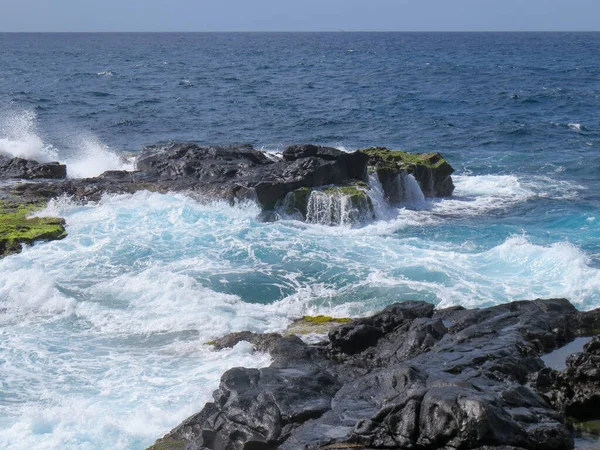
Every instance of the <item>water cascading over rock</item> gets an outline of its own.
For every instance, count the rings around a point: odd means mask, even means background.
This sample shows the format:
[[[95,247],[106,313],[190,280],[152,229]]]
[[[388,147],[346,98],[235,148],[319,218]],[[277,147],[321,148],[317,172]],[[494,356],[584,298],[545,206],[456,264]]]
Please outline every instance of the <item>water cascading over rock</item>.
[[[332,226],[350,226],[372,220],[376,217],[371,199],[367,191],[369,186],[361,182],[361,186],[353,185],[337,187],[337,186],[314,189],[302,188],[288,194],[284,202],[284,212],[289,215],[301,216],[306,222],[311,223]]]
[[[368,176],[368,183],[370,188],[368,192],[374,208],[375,215],[377,219],[388,219],[394,216],[392,205],[404,204],[413,205],[417,205],[425,201],[425,197],[421,189],[419,184],[412,174],[404,172],[399,173],[395,178],[389,180],[385,189],[378,177],[377,172],[373,171]]]
[[[334,226],[349,226],[374,218],[373,206],[369,197],[362,191],[356,189],[357,193],[344,193],[342,188],[332,188],[322,191],[317,190],[312,191],[308,199],[307,207],[306,222]]]
[[[397,194],[399,202],[412,203],[424,202],[425,198],[423,191],[413,175],[405,172],[401,172],[396,176],[395,183],[397,187]]]

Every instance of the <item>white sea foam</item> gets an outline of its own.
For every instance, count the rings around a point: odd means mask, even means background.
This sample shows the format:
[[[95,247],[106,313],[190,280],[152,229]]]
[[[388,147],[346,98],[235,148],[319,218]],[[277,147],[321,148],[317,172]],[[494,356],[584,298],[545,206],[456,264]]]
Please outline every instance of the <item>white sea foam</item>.
[[[517,299],[565,296],[585,310],[600,305],[600,272],[580,249],[566,242],[541,245],[522,235],[507,237],[485,247],[479,242],[451,242],[401,235],[406,227],[438,224],[454,211],[470,211],[473,215],[492,207],[490,198],[503,199],[505,207],[538,194],[514,177],[457,179],[458,200],[471,205],[460,209],[435,201],[422,210],[397,208],[394,217],[359,228],[330,227],[289,220],[265,224],[254,220],[260,210],[253,202],[234,207],[222,202],[202,204],[184,196],[139,192],[133,195],[106,196],[96,204],[80,205],[63,198],[52,201],[42,214],[66,217],[69,235],[64,240],[36,245],[0,261],[0,357],[3,361],[2,395],[11,400],[0,405],[0,447],[10,449],[142,449],[204,405],[223,371],[232,366],[265,366],[270,358],[253,353],[248,343],[218,353],[202,343],[229,332],[248,329],[259,332],[283,330],[292,318],[306,314],[365,315],[398,300],[423,299],[441,305],[483,306]]]
[[[578,123],[569,123],[568,126],[571,130],[575,131],[580,132],[584,129],[583,125]]]
[[[448,214],[465,216],[480,215],[493,210],[506,210],[520,203],[537,198],[568,199],[576,199],[584,187],[565,180],[559,180],[554,177],[538,176],[518,177],[514,175],[482,175],[478,176],[468,175],[458,175],[453,177],[456,188],[452,197],[436,201],[431,211],[437,214]]]
[[[71,449],[96,450],[100,448],[121,449],[142,449],[171,427],[174,419],[182,420],[200,409],[216,386],[223,371],[233,366],[259,367],[270,364],[270,357],[253,353],[250,345],[242,342],[232,349],[213,353],[205,346],[200,345],[192,358],[179,358],[168,350],[157,349],[155,356],[145,352],[112,351],[94,356],[75,346],[81,358],[89,358],[89,367],[81,361],[68,362],[67,358],[54,357],[40,346],[20,342],[21,348],[42,359],[45,370],[51,369],[51,373],[45,374],[33,364],[28,369],[39,378],[29,377],[29,390],[39,395],[39,400],[22,407],[0,408],[0,413],[9,414],[10,425],[0,433],[0,446],[6,450],[35,449]]]
[[[236,269],[228,260],[214,256],[225,250],[247,250],[247,243],[238,243],[235,234],[251,227],[258,210],[252,203],[235,208],[222,203],[199,204],[185,197],[140,193],[130,196],[110,196],[95,205],[80,206],[63,198],[51,202],[45,214],[59,213],[67,218],[69,235],[65,240],[35,246],[0,261],[0,322],[7,333],[0,333],[0,356],[3,360],[3,392],[21,399],[9,408],[0,406],[0,447],[10,449],[96,449],[101,448],[128,449],[145,448],[175,424],[203,406],[224,370],[235,365],[258,367],[269,364],[269,357],[252,353],[251,346],[243,343],[230,350],[215,353],[202,343],[229,332],[245,329],[264,331],[285,328],[289,317],[274,306],[246,303],[239,296],[216,291],[206,286],[198,272],[209,273]],[[213,254],[204,255],[202,251],[186,254],[196,239],[206,239],[204,245],[221,241],[224,247],[216,246]]]

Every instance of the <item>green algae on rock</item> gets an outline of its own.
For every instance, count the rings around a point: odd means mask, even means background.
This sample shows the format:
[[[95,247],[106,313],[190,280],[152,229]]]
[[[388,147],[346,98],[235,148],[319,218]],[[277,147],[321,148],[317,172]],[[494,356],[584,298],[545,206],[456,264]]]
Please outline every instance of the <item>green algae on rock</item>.
[[[347,323],[353,320],[350,318],[336,318],[329,316],[319,315],[317,316],[303,316],[300,320],[307,323],[321,324],[324,323]]]
[[[384,147],[374,147],[360,150],[359,151],[368,155],[370,159],[369,166],[374,162],[380,162],[380,165],[387,165],[393,168],[401,167],[408,170],[413,166],[418,165],[433,169],[436,169],[448,163],[441,154],[436,152],[428,153],[410,153],[398,150],[391,150]]]
[[[302,318],[294,320],[287,329],[285,333],[287,335],[304,335],[313,333],[320,334],[328,333],[332,329],[342,324],[353,321],[349,318],[337,318],[329,316],[319,315],[317,316],[303,316]]]
[[[28,217],[35,211],[43,208],[44,204],[25,205],[5,200],[0,202],[0,257],[10,254],[20,252],[23,244],[31,245],[34,242],[40,240],[55,240],[64,238],[67,234],[64,227],[65,221],[60,218],[34,217]]]
[[[296,213],[301,215],[303,219],[305,219],[307,210],[308,200],[312,189],[307,187],[303,187],[288,193],[284,201],[284,207],[287,214],[292,214]]]

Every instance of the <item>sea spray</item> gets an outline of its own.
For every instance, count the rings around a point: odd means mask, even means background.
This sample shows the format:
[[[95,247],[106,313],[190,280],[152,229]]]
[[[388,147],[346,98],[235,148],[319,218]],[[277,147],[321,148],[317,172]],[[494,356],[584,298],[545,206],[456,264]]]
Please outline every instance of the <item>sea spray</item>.
[[[37,127],[38,118],[34,111],[26,110],[6,110],[0,116],[0,153],[10,157],[17,157],[34,160],[40,162],[58,161],[67,165],[67,174],[69,178],[85,178],[97,176],[108,170],[133,170],[136,162],[131,158],[126,158],[119,155],[99,140],[99,138],[90,133],[83,133],[67,138],[68,146],[55,146],[44,141]]]
[[[7,110],[0,113],[0,153],[12,157],[16,157],[35,160],[39,162],[49,162],[58,158],[58,151],[50,145],[44,143],[38,132],[36,122],[37,116],[34,111],[27,110],[17,111]]]
[[[106,171],[111,170],[135,170],[135,159],[118,155],[102,142],[95,136],[89,134],[87,135],[82,135],[75,139],[71,147],[79,149],[75,153],[71,155],[64,161],[67,165],[68,171],[69,178],[87,178],[97,176]]]

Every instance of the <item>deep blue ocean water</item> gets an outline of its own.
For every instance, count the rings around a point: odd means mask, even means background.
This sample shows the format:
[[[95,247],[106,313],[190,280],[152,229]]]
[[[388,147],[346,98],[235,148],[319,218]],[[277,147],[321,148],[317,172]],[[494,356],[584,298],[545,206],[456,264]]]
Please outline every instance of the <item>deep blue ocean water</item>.
[[[133,169],[135,152],[147,144],[183,139],[211,145],[244,142],[276,153],[289,144],[311,142],[350,150],[377,145],[417,152],[440,151],[456,169],[454,198],[393,206],[375,222],[352,228],[311,225],[288,219],[272,223],[258,222],[256,205],[201,204],[183,196],[141,193],[106,197],[96,205],[77,205],[64,198],[51,203],[46,213],[66,217],[69,235],[64,241],[36,245],[0,261],[0,447],[10,449],[142,449],[202,406],[228,366],[268,364],[268,355],[255,355],[247,345],[219,354],[202,343],[228,332],[246,329],[265,331],[282,330],[292,318],[305,314],[365,315],[397,300],[422,299],[441,305],[485,306],[517,299],[565,296],[582,309],[600,308],[600,33],[339,33],[93,34],[0,34],[0,151],[13,155],[67,162],[71,177],[92,176],[112,168]]]

